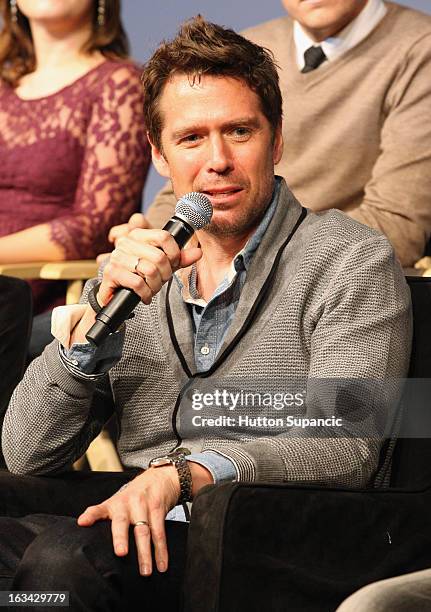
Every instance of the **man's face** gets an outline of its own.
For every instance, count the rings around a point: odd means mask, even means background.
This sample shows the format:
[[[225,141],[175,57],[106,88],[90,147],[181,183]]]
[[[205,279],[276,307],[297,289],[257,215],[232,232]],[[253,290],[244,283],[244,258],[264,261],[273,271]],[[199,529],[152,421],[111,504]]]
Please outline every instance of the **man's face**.
[[[282,0],[283,5],[293,19],[299,22],[304,29],[311,37],[317,41],[321,41],[336,34],[349,24],[362,10],[367,3],[367,0]]]
[[[175,194],[178,198],[189,192],[195,191],[204,193],[210,199],[214,210],[212,222],[208,230],[217,235],[245,236],[257,226],[271,197],[274,184],[274,164],[279,162],[282,152],[282,139],[280,129],[274,136],[269,122],[262,112],[258,96],[243,82],[233,78],[204,75],[200,81],[193,84],[187,75],[177,73],[165,86],[159,104],[163,127],[161,135],[163,153],[153,146],[153,160],[160,174],[171,178]]]

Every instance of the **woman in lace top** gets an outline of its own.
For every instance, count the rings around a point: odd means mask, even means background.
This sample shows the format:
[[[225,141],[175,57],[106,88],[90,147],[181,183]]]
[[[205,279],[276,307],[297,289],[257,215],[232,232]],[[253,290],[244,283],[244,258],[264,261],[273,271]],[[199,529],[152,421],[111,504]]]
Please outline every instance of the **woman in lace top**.
[[[119,0],[0,0],[4,27],[0,37],[0,263],[91,258],[108,248],[107,238],[110,227],[128,219],[131,213],[139,209],[142,190],[150,159],[142,108],[142,93],[138,67],[127,59],[128,43],[121,24]],[[41,312],[60,302],[61,283],[38,281],[32,283],[35,300],[35,312]]]

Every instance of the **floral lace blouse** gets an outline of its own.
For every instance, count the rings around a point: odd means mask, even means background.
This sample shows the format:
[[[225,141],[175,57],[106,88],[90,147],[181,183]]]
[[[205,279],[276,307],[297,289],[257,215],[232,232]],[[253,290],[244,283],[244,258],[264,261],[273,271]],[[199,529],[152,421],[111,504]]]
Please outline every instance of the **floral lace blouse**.
[[[139,210],[142,190],[150,161],[149,146],[143,121],[142,90],[137,66],[129,62],[107,60],[56,93],[40,98],[27,100],[21,99],[9,85],[0,81],[0,236],[4,236],[38,224],[48,223],[52,240],[59,244],[64,251],[65,259],[92,258],[103,251],[110,250],[107,237],[110,228],[127,220],[134,211]],[[33,283],[36,312],[45,310],[58,302],[58,293],[62,288],[49,282],[38,281]]]

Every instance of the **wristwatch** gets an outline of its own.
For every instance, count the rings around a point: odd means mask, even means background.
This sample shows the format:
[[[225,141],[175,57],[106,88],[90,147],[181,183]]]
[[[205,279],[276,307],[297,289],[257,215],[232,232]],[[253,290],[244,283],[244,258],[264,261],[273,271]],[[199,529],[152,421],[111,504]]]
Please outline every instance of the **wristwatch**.
[[[97,296],[101,283],[100,281],[95,283],[88,293],[87,299],[89,304],[95,313],[98,314],[102,311],[103,307],[98,303]],[[132,319],[134,316],[134,312],[129,314],[126,320]],[[122,328],[120,327],[117,331],[118,331]]]
[[[178,503],[190,502],[192,498],[192,477],[189,465],[185,457],[191,453],[189,449],[183,447],[179,447],[166,455],[154,458],[149,463],[149,467],[162,467],[168,465],[172,465],[177,469],[180,486],[180,495],[178,501]]]
[[[96,314],[97,314],[102,310],[102,306],[99,303],[97,299],[97,294],[99,290],[101,283],[102,282],[97,282],[91,289],[88,294],[88,302],[91,307]]]

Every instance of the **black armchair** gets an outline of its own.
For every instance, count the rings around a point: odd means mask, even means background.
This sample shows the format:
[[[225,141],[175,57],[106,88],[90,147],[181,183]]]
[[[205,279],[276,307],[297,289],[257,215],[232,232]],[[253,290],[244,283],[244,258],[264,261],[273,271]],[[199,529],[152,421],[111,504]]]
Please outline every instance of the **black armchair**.
[[[233,483],[203,489],[194,501],[188,543],[188,557],[185,582],[185,612],[260,612],[265,609],[274,612],[303,610],[320,612],[334,610],[349,594],[368,583],[387,577],[431,567],[431,482],[431,439],[402,438],[397,441],[393,455],[390,487],[357,490],[289,484],[261,484]],[[431,278],[412,277],[408,279],[412,295],[414,323],[414,335],[410,374],[414,378],[431,378]],[[403,404],[408,408],[409,402],[406,396]]]
[[[0,434],[6,409],[13,391],[23,375],[31,328],[32,306],[32,298],[30,288],[23,280],[0,275],[0,401]],[[5,467],[0,444],[0,469]]]

